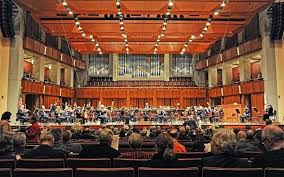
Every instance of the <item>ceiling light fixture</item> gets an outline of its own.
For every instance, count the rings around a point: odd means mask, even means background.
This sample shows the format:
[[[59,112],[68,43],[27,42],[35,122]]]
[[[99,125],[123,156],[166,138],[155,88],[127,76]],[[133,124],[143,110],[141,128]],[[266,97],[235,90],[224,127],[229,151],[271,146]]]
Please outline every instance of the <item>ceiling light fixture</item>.
[[[187,44],[186,42],[180,53],[181,54],[183,54],[185,52],[185,48],[188,47],[188,43],[191,43],[196,39],[200,39],[204,37],[205,33],[208,31],[208,27],[211,26],[211,23],[213,19],[213,16],[215,16],[219,15],[221,11],[222,11],[229,1],[230,0],[223,0],[219,7],[214,11],[213,15],[210,15],[206,23],[205,24],[204,29],[203,27],[201,34],[200,32],[199,37],[194,36],[196,35],[191,35],[190,39],[189,39]]]

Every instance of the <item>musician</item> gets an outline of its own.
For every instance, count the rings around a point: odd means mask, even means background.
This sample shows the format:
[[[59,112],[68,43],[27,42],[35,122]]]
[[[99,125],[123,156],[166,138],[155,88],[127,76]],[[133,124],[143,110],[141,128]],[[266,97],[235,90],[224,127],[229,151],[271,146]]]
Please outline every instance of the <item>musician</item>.
[[[47,123],[48,121],[48,116],[45,111],[45,107],[43,104],[40,110],[38,110],[38,114],[40,122],[44,122]]]
[[[268,104],[265,110],[265,114],[263,115],[263,119],[265,122],[268,118],[269,119],[271,118],[269,117],[274,115],[273,108],[271,104]]]
[[[16,121],[20,121],[21,125],[22,124],[27,121],[28,117],[28,110],[26,110],[21,106],[20,106],[17,113],[16,112],[16,117],[17,117]]]
[[[243,123],[244,123],[245,120],[252,121],[251,113],[249,107],[247,106],[245,106],[245,111],[243,115],[241,116],[240,117],[240,122]]]

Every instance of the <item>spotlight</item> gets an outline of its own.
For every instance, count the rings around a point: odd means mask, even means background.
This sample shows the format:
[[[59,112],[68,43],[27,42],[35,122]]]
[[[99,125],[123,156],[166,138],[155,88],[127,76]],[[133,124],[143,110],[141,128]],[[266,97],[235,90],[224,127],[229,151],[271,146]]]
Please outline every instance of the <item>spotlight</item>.
[[[88,36],[92,39],[93,37],[93,35]]]
[[[82,36],[85,37],[87,35],[84,33],[82,33]]]
[[[91,39],[92,42],[95,42],[95,39]]]
[[[164,33],[163,34],[162,32],[161,37],[164,37]]]
[[[221,7],[225,7],[226,5],[224,0],[223,3],[222,2]]]
[[[221,10],[218,10],[214,12],[214,14],[215,16],[219,15],[220,11]]]
[[[100,44],[96,43],[96,47],[99,47],[99,45]]]
[[[75,22],[76,25],[80,25],[80,22],[78,21]]]
[[[71,15],[73,15],[73,11],[72,13],[71,9],[68,13]]]
[[[68,5],[66,1],[65,0],[62,4],[63,6],[67,6]]]
[[[99,52],[100,55],[102,55],[102,52]]]
[[[122,30],[124,30],[124,27],[122,26],[119,28]]]
[[[173,2],[174,1],[170,0],[168,4],[169,7],[172,7],[173,6]]]
[[[116,2],[117,7],[118,6],[120,5],[120,1],[118,0]]]

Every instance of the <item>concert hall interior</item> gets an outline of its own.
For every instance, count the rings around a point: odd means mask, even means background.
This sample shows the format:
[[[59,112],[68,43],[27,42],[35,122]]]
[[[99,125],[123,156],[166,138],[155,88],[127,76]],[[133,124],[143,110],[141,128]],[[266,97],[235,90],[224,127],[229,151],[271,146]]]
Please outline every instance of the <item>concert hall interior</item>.
[[[152,175],[163,177],[264,177],[273,177],[284,176],[284,80],[280,70],[284,64],[284,0],[0,0],[0,165],[0,177],[88,177],[92,176],[113,177],[148,177]]]

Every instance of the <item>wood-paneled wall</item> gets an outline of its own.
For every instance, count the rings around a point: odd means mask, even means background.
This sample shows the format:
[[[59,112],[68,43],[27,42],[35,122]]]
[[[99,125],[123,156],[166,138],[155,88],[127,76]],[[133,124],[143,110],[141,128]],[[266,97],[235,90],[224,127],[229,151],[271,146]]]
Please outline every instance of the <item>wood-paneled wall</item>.
[[[145,88],[120,88],[122,87],[114,88],[100,88],[91,87],[87,88],[80,88],[76,90],[76,96],[77,104],[86,103],[81,99],[91,99],[95,98],[101,100],[102,104],[106,105],[110,103],[108,100],[113,100],[118,99],[126,104],[123,106],[144,107],[146,102],[153,106],[176,106],[177,103],[180,103],[182,107],[189,106],[189,102],[183,99],[198,99],[197,103],[201,105],[207,102],[205,101],[207,93],[206,88]],[[117,105],[123,105],[118,103],[114,103]]]

